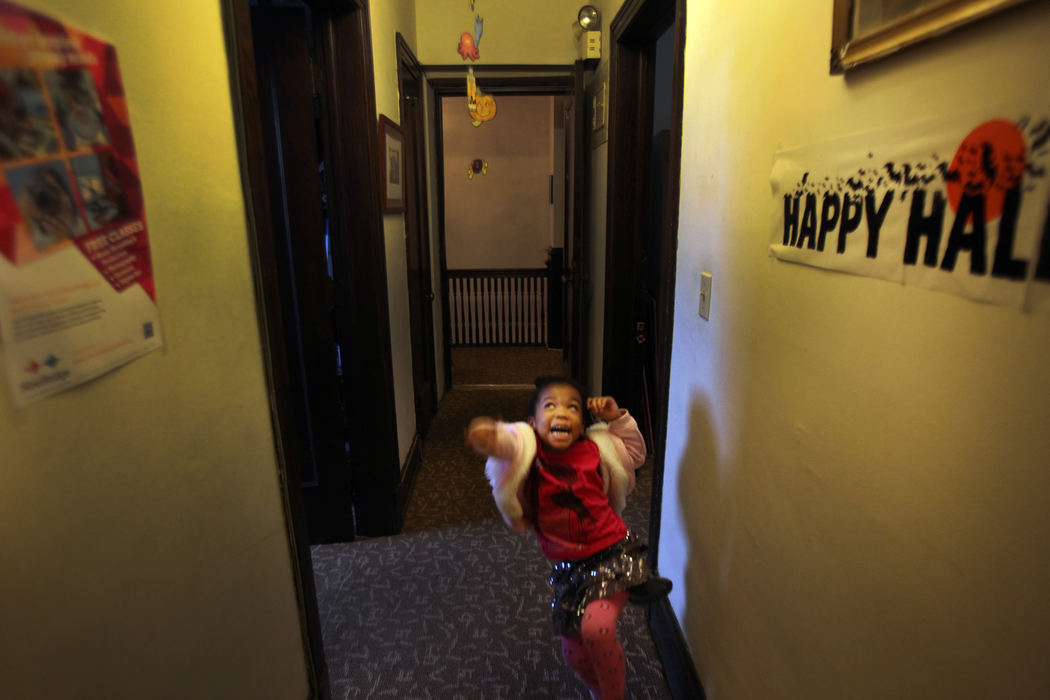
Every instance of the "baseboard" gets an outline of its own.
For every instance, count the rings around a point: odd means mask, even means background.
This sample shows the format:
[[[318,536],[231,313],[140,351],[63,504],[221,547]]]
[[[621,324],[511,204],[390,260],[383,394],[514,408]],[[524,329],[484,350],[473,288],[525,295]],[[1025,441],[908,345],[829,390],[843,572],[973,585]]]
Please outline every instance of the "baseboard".
[[[664,598],[651,604],[649,611],[649,622],[653,638],[672,696],[676,700],[705,700],[703,688],[676,616],[668,599]]]
[[[403,525],[411,493],[422,464],[422,441],[418,433],[414,437],[403,470],[403,476],[398,486],[396,495],[397,521],[397,531],[400,531]]]

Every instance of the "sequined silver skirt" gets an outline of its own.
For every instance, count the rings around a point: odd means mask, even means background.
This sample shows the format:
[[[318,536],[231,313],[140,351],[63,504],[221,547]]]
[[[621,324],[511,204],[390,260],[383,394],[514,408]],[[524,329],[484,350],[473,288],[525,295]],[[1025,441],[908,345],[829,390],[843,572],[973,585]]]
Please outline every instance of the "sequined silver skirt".
[[[629,531],[624,539],[583,560],[558,562],[552,569],[549,581],[552,588],[552,626],[555,634],[561,636],[579,636],[583,612],[587,605],[595,600],[607,597],[644,582],[652,576],[646,557],[647,546]]]

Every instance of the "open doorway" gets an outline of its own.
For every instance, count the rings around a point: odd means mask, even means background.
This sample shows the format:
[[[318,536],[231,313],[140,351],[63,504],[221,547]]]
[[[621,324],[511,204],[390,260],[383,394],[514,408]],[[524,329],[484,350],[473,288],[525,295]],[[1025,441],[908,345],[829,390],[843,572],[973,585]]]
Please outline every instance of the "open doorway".
[[[579,100],[575,94],[574,67],[556,67],[561,74],[544,77],[478,77],[479,88],[496,95],[497,117],[476,125],[468,113],[464,78],[434,77],[439,160],[441,225],[440,249],[447,386],[529,384],[542,374],[571,374],[577,355],[570,329],[583,323],[581,310],[570,303],[574,257],[571,246],[582,234],[575,203],[577,192],[584,184],[575,147]]]

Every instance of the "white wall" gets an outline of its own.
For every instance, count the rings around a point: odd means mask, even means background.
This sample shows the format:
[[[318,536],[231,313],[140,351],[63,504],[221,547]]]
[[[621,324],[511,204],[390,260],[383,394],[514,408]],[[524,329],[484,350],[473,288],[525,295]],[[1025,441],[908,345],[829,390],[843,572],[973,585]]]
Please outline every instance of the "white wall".
[[[0,626],[0,694],[12,698],[304,698],[308,692],[305,663],[276,463],[247,244],[244,205],[232,120],[229,79],[218,3],[210,0],[155,4],[126,0],[34,0],[27,4],[116,45],[140,169],[165,347],[74,390],[16,411],[5,381],[0,392]]]
[[[676,306],[660,560],[661,571],[676,581],[672,599],[710,698],[1033,698],[1050,696],[1047,665],[1050,575],[1050,459],[1050,397],[1046,349],[1050,344],[1050,318],[931,291],[774,261],[768,254],[772,200],[769,179],[774,151],[863,131],[918,122],[967,109],[975,101],[991,103],[1047,96],[1050,61],[1050,5],[1037,2],[843,77],[827,74],[832,2],[778,3],[743,0],[736,2],[689,2]],[[711,321],[696,315],[700,272],[714,272]]]
[[[550,201],[550,176],[553,172],[551,149],[553,98],[549,96],[499,96],[496,118],[477,127],[473,127],[463,98],[443,98],[445,226],[446,263],[449,269],[494,268],[542,268],[552,243],[552,217],[554,208]],[[469,165],[478,157],[487,163],[487,173],[468,178]]]

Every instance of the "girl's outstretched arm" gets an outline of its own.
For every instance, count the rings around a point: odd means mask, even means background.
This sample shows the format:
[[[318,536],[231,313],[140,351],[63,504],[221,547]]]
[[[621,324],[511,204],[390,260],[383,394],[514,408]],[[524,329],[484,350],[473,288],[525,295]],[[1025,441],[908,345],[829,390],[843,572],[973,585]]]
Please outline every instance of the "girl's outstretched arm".
[[[494,451],[497,441],[497,432],[495,419],[485,416],[474,418],[469,425],[466,434],[466,442],[477,453],[486,457],[494,456]]]
[[[473,450],[482,456],[508,459],[513,456],[517,445],[513,435],[504,428],[504,424],[490,417],[482,416],[473,419],[469,425],[466,434],[466,442]]]

